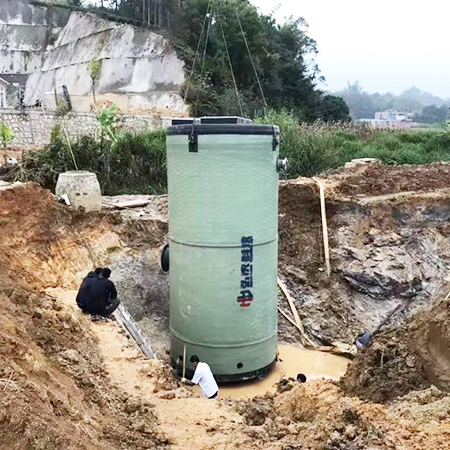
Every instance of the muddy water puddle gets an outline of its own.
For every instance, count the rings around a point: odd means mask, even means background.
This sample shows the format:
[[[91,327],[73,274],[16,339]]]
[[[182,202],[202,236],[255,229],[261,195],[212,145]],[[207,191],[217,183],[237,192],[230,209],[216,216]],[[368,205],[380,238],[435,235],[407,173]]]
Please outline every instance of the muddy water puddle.
[[[252,397],[276,390],[276,383],[283,377],[291,377],[296,378],[298,373],[302,373],[306,375],[307,381],[318,378],[335,379],[339,379],[345,372],[350,361],[346,358],[328,353],[304,349],[296,346],[288,345],[278,345],[279,360],[270,374],[260,381],[254,381],[236,384],[220,385],[220,398],[230,397],[233,398]]]

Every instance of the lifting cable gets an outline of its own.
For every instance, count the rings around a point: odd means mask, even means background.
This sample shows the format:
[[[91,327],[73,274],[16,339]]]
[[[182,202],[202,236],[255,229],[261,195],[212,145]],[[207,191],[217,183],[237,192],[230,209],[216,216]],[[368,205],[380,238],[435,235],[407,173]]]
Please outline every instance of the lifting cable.
[[[232,77],[234,85],[241,117],[244,117],[241,101],[234,73],[230,54],[229,52],[227,43],[225,35],[220,18],[221,17],[217,17],[217,20],[219,24],[224,42],[225,49],[227,54],[229,64]]]
[[[213,18],[213,5],[211,5],[210,16],[211,16],[209,21],[208,19],[208,24],[204,46],[202,61],[201,65],[200,78],[201,80],[203,75],[206,56],[207,49],[208,45],[212,22]],[[196,104],[196,108],[197,108],[199,100],[200,95],[200,91],[198,91],[197,95]]]
[[[242,25],[238,11],[236,6],[235,11],[238,22],[248,53],[254,72],[260,91],[265,108],[269,107],[268,106],[266,99],[258,73],[255,65],[254,62],[248,42],[244,31]]]
[[[200,34],[197,46],[196,51],[188,80],[188,81],[184,98],[184,102],[186,103],[187,98],[190,86],[192,76],[193,76],[196,63],[202,40],[209,11],[211,7],[213,0],[210,0],[208,4],[202,26],[201,34]]]

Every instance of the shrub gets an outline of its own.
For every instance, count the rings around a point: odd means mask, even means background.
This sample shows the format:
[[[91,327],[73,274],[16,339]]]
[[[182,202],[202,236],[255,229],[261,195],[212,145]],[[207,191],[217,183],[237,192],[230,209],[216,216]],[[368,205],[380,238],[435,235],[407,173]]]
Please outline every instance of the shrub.
[[[2,122],[0,126],[0,137],[1,143],[4,148],[6,148],[14,138],[15,136],[13,131],[11,127],[7,126],[6,124]]]
[[[42,151],[26,153],[22,163],[12,168],[3,169],[2,178],[13,181],[35,181],[50,189],[54,189],[59,173],[69,170],[74,170],[74,158],[80,170],[96,172],[104,194],[109,195],[132,193],[161,194],[166,192],[166,130],[139,133],[119,132],[114,126],[115,115],[105,110],[104,125],[111,128],[114,138],[109,140],[86,136],[71,144],[73,158],[66,137],[57,126],[53,131],[51,144]],[[289,167],[285,177],[313,176],[338,167],[353,159],[370,157],[379,159],[386,164],[426,164],[442,161],[450,161],[450,132],[440,131],[402,131],[374,130],[364,125],[358,125],[346,122],[334,123],[316,122],[312,124],[301,124],[293,113],[287,110],[278,111],[268,110],[255,121],[262,124],[280,125],[281,131],[281,156],[289,159]]]
[[[86,170],[96,173],[104,195],[115,195],[129,193],[162,194],[166,192],[166,146],[165,142],[166,134],[164,129],[152,132],[145,132],[137,134],[125,133],[119,135],[116,142],[108,141],[98,142],[94,137],[86,136],[71,144],[73,153],[79,170]],[[62,134],[60,129],[57,125],[52,132],[51,143],[45,149],[26,153],[21,164],[2,174],[4,179],[23,181],[34,181],[49,189],[54,190],[59,173],[75,169],[67,141]]]

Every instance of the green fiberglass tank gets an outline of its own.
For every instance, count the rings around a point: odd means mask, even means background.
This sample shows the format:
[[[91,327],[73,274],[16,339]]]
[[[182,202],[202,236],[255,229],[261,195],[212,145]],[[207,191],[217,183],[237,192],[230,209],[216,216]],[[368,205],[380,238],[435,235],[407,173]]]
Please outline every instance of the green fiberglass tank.
[[[215,124],[178,125],[169,128],[167,141],[168,165],[170,268],[171,340],[171,360],[175,366],[182,358],[185,346],[187,361],[194,354],[209,364],[218,381],[242,380],[262,375],[271,367],[276,358],[277,334],[277,271],[279,131],[277,127],[245,124]]]

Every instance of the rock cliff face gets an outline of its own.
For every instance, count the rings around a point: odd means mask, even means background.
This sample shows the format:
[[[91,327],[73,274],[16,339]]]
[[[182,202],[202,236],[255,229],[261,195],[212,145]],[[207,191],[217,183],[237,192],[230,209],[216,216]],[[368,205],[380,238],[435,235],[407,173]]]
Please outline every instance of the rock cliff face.
[[[102,63],[101,74],[96,87],[98,100],[106,99],[116,102],[121,110],[151,109],[185,111],[184,101],[179,94],[179,90],[184,81],[184,66],[166,39],[148,30],[105,20],[93,14],[85,14],[73,12],[67,24],[62,30],[53,49],[49,51],[43,62],[42,69],[31,75],[28,81],[25,99],[26,104],[31,105],[39,101],[52,100],[55,83],[58,91],[63,84],[67,86],[75,109],[79,111],[88,111],[92,102],[92,84],[87,69],[88,63],[96,59]]]
[[[138,110],[164,115],[178,114],[188,112],[179,91],[185,79],[184,65],[165,38],[146,29],[106,20],[94,14],[72,12],[66,7],[50,2],[46,5],[40,2],[38,6],[30,0],[2,0],[0,15],[0,75],[8,81],[26,85],[24,101],[26,106],[33,106],[40,102],[50,109],[56,108],[54,91],[61,95],[63,85],[67,86],[75,111],[90,112],[93,101],[92,84],[86,67],[92,61],[101,61],[101,73],[96,85],[97,101],[110,101],[116,103],[122,112],[134,112]]]
[[[46,2],[49,6],[43,5],[39,6],[32,4],[30,0],[2,0],[0,10],[0,76],[10,82],[24,83],[28,75],[40,69],[42,65],[46,51],[55,41],[59,32],[66,24],[70,15],[70,10],[59,7],[53,2]]]

